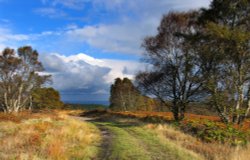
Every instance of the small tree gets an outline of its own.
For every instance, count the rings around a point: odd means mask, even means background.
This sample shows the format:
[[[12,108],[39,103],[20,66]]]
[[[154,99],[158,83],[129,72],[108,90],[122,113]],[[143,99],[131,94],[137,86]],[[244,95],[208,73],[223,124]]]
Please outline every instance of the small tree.
[[[31,96],[32,91],[36,88],[38,88],[47,81],[50,76],[43,76],[38,73],[43,71],[43,67],[41,63],[38,59],[38,52],[30,47],[26,47],[19,48],[17,53],[12,49],[7,48],[3,50],[2,54],[0,56],[0,93],[1,91],[0,98],[0,108],[5,112],[9,113],[13,112],[17,112],[24,109],[29,108],[31,109],[32,105]]]
[[[122,80],[119,78],[118,77],[115,81],[115,82],[111,87],[110,105],[110,109],[116,111],[127,111],[146,110],[151,110],[155,107],[152,106],[153,103],[152,102],[153,100],[148,97],[144,96],[142,96],[138,90],[137,90],[129,78],[125,78]],[[147,105],[149,101],[150,103],[148,104],[152,104],[148,107]]]
[[[32,97],[34,109],[61,109],[63,106],[63,102],[61,101],[59,92],[52,88],[36,88],[32,93]]]

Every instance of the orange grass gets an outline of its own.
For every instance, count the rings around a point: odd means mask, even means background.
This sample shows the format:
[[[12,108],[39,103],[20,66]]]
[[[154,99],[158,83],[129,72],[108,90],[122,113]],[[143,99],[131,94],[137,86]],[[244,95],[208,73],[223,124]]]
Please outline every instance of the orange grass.
[[[101,140],[99,130],[93,125],[68,117],[65,112],[54,111],[49,113],[32,113],[25,112],[15,115],[0,114],[0,159],[42,159],[55,160],[78,159],[90,159],[96,156],[98,151],[97,146]]]
[[[111,112],[113,111],[109,112],[112,114],[124,116],[139,118],[144,119],[142,118],[152,117],[156,117],[164,119],[162,120],[170,121],[174,120],[171,112],[152,112],[144,111],[128,112],[130,111],[122,112]],[[201,122],[201,123],[208,120],[210,121],[217,122],[219,125],[224,126],[223,122],[222,124],[219,117],[217,116],[213,116],[199,115],[195,114],[185,113],[185,119],[181,122],[184,123],[195,121]],[[239,126],[237,125],[233,126],[236,128],[238,128],[242,130],[250,130],[250,118],[249,118],[245,120],[243,124]]]

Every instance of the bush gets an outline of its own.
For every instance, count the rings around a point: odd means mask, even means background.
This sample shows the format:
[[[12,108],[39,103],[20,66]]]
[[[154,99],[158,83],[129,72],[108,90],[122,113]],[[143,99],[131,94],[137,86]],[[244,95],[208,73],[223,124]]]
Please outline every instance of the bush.
[[[209,120],[203,121],[198,121],[193,120],[189,121],[180,125],[181,129],[187,132],[191,132],[194,135],[206,142],[213,142],[226,143],[232,145],[245,145],[247,142],[247,133],[231,125],[225,125],[219,122],[207,121]]]
[[[60,99],[60,95],[59,92],[52,88],[39,88],[35,90],[34,90],[32,94],[33,100],[33,105],[35,109],[58,109],[62,108],[64,104],[63,103]]]

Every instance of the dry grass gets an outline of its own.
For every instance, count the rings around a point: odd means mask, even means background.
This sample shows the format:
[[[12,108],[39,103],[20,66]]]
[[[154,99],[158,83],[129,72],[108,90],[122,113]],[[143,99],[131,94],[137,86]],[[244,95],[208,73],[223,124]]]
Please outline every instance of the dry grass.
[[[0,115],[0,159],[22,159],[20,160],[29,159],[51,159],[55,160],[74,159],[90,159],[96,156],[97,152],[97,145],[99,145],[100,139],[100,134],[98,129],[94,126],[90,124],[73,119],[67,116],[62,112],[55,112],[48,114],[43,114],[39,113],[35,114],[26,113],[22,113],[19,115]]]
[[[250,148],[249,146],[243,147],[245,148],[237,147],[233,147],[228,145],[224,145],[216,143],[205,143],[201,141],[196,138],[186,134],[168,125],[164,125],[148,124],[146,127],[153,130],[166,139],[171,141],[178,145],[183,147],[196,153],[197,153],[205,158],[203,159],[212,160],[248,160],[249,158]]]
[[[173,116],[171,112],[157,112],[141,111],[138,111],[134,112],[111,112],[111,113],[130,116],[135,116],[141,118],[150,117],[148,116],[154,117],[152,116],[159,117],[160,117],[166,120],[173,120]],[[188,119],[196,119],[194,120],[204,119],[218,121],[220,120],[218,116],[213,116],[199,115],[195,114],[185,113],[185,117]]]
[[[204,141],[209,142],[215,142],[235,144],[244,144],[248,141],[250,141],[250,118],[246,119],[244,123],[240,125],[226,125],[220,121],[219,117],[215,116],[209,116],[190,114],[187,113],[184,120],[178,123],[178,128],[184,132],[192,135],[198,137]],[[167,122],[168,124],[172,124],[177,125],[173,119],[171,112],[151,112],[139,111],[137,112],[107,112],[113,115],[118,115],[116,116],[135,118],[151,123],[156,123]]]

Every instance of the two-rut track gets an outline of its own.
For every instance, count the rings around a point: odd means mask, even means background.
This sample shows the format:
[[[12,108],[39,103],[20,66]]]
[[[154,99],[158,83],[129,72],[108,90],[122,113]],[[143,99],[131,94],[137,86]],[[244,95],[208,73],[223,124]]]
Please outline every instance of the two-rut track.
[[[171,142],[165,141],[158,136],[154,132],[147,129],[140,123],[133,123],[125,121],[106,121],[102,120],[102,121],[93,118],[79,117],[80,120],[86,121],[95,125],[99,128],[102,138],[102,142],[99,148],[100,153],[94,160],[189,160],[202,159],[194,156],[188,152],[184,152],[173,144]]]

